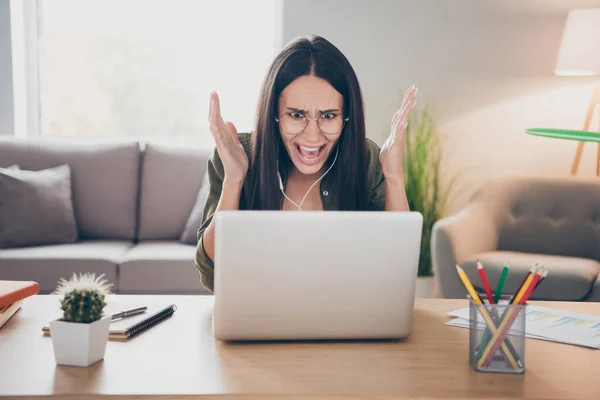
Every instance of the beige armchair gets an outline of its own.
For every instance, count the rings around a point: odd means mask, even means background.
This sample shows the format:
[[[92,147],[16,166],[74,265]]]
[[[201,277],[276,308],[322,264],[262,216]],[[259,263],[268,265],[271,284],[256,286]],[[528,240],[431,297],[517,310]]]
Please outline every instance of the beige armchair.
[[[483,185],[473,196],[463,210],[456,214],[438,221],[433,227],[431,244],[433,271],[442,296],[446,298],[465,298],[466,292],[456,272],[455,265],[461,265],[477,289],[482,290],[476,264],[478,258],[485,267],[492,290],[496,288],[503,266],[509,263],[510,270],[503,292],[507,294],[513,294],[531,267],[537,263],[549,269],[549,274],[544,282],[531,296],[531,300],[586,301],[600,301],[600,190],[600,179],[573,178],[509,178],[491,181]]]

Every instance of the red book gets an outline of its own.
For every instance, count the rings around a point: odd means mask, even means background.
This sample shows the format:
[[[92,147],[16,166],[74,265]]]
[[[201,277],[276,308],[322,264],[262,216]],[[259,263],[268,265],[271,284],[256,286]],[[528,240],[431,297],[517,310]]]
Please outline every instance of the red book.
[[[18,301],[37,294],[39,291],[39,283],[32,281],[16,281],[0,280],[0,307],[8,306]]]

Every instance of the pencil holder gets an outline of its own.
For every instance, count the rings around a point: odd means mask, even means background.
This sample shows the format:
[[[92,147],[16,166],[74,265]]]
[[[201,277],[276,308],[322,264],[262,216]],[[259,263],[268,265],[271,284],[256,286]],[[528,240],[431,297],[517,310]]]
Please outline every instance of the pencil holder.
[[[479,295],[484,304],[478,304],[469,297],[469,356],[472,367],[480,372],[515,373],[524,373],[525,367],[526,311],[526,305],[512,305],[508,303],[510,297],[501,297],[497,304],[488,304],[486,295]]]

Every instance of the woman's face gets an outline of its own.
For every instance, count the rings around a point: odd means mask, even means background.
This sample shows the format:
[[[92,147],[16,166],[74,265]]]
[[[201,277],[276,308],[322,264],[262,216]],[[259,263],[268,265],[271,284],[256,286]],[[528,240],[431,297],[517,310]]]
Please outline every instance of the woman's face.
[[[328,81],[314,76],[301,76],[288,85],[281,93],[278,104],[278,113],[280,134],[289,156],[297,170],[303,174],[308,175],[319,173],[322,169],[335,144],[339,139],[343,122],[343,96],[333,88]]]

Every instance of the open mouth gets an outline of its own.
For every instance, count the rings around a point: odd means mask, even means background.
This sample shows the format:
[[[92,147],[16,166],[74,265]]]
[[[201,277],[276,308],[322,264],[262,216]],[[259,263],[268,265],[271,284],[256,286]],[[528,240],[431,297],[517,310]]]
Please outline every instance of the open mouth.
[[[295,144],[296,151],[300,159],[304,164],[309,165],[313,165],[319,162],[322,158],[325,152],[326,146],[327,145],[323,145],[318,147],[310,147],[304,146],[297,144]]]

